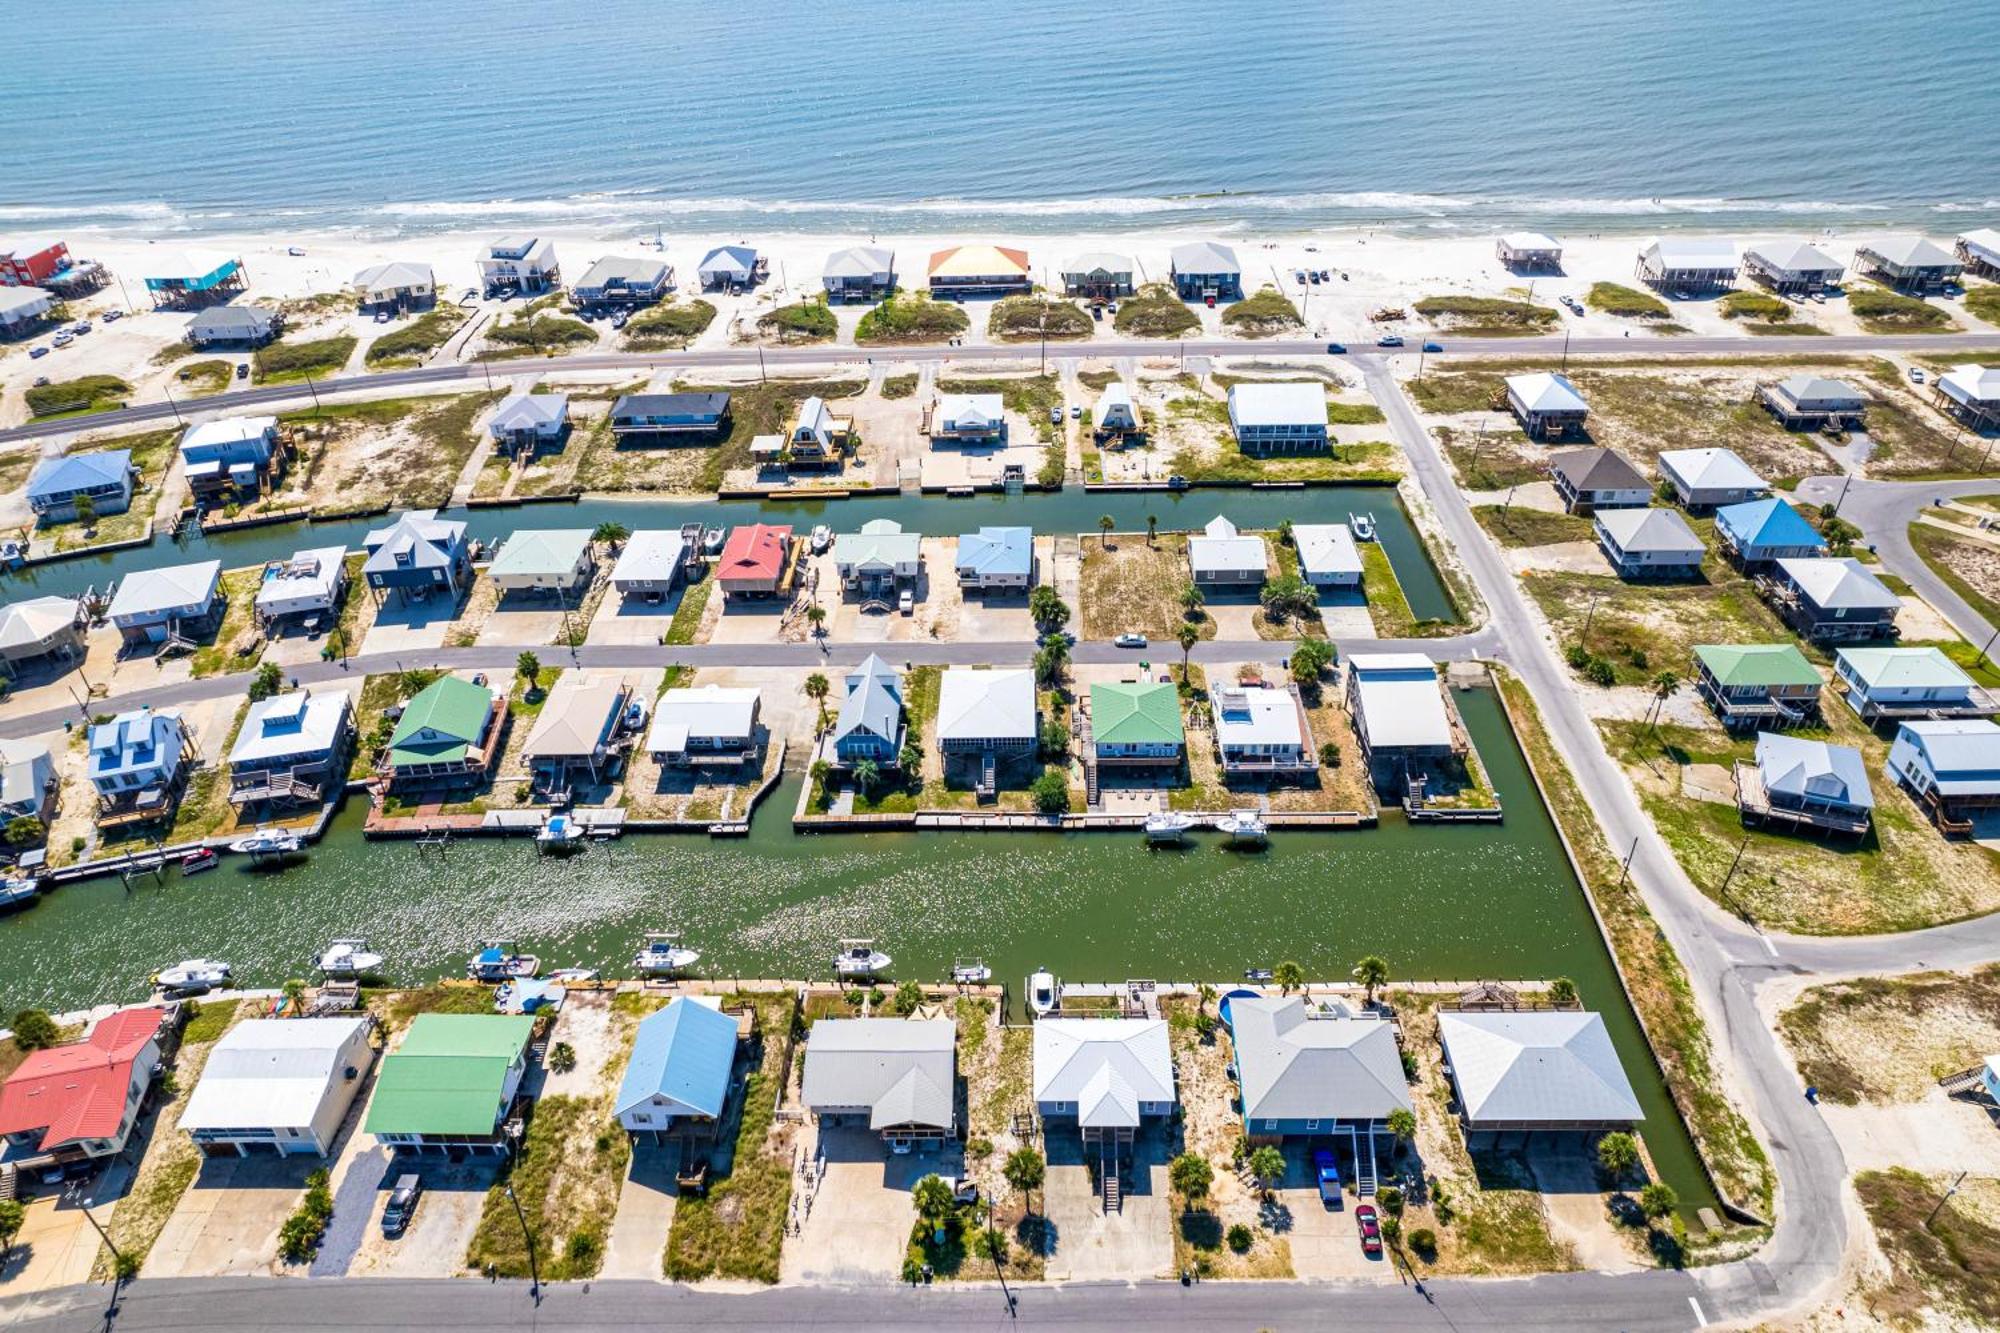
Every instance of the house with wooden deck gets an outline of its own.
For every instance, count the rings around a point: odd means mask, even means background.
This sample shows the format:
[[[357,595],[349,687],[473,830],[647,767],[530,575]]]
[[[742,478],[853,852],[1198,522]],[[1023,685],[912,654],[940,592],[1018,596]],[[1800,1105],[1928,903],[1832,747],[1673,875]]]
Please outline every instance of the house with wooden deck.
[[[571,302],[580,309],[618,308],[633,309],[656,303],[673,291],[675,270],[661,258],[607,256],[597,260],[571,287]]]
[[[341,791],[347,777],[347,761],[354,734],[351,701],[346,691],[299,689],[251,703],[228,755],[231,803],[238,806],[265,804],[284,806],[315,806]]]
[[[1823,376],[1801,373],[1758,388],[1758,400],[1787,430],[1858,429],[1864,425],[1866,399],[1859,390],[1842,381]]]
[[[100,518],[128,511],[138,476],[128,448],[91,452],[56,455],[42,458],[32,469],[25,487],[26,502],[40,523],[49,524],[72,521],[78,517],[78,500],[87,498],[93,514]]]
[[[556,392],[516,392],[501,402],[488,422],[488,433],[504,456],[524,452],[531,457],[538,449],[558,447],[569,428],[568,394]]]
[[[822,1018],[813,1023],[806,1037],[800,1100],[822,1126],[863,1126],[880,1135],[892,1148],[902,1152],[919,1142],[937,1142],[953,1136],[957,1130],[956,1027],[950,1019],[860,1018]]]
[[[190,320],[185,331],[185,337],[190,346],[198,350],[225,348],[253,350],[274,342],[284,332],[285,320],[281,311],[256,306],[214,305],[203,309]]]
[[[1502,235],[1496,242],[1496,257],[1503,267],[1518,273],[1543,272],[1560,272],[1563,252],[1560,242],[1555,238],[1539,232],[1519,231]]]
[[[2000,809],[2000,726],[1983,717],[1903,721],[1886,760],[1887,771],[1948,834],[1970,834],[1978,817]]]
[[[742,291],[750,289],[768,278],[769,259],[753,247],[738,245],[725,245],[710,250],[698,264],[697,273],[702,290]]]
[[[953,766],[973,768],[977,773],[977,789],[982,796],[994,792],[1000,766],[1032,758],[1039,744],[1039,719],[1034,677],[1029,669],[948,667],[942,675],[936,719],[938,746],[948,772]]]
[[[247,272],[239,259],[214,252],[170,251],[158,254],[149,254],[141,276],[144,287],[156,308],[192,308],[227,301],[244,290],[247,284]]]
[[[12,681],[47,667],[62,667],[85,657],[88,613],[81,598],[49,596],[30,598],[0,606],[0,676]]]
[[[1986,278],[2000,280],[2000,229],[1981,228],[1965,232],[1956,238],[1954,252],[1967,271]]]
[[[133,572],[121,578],[105,614],[127,644],[188,644],[217,630],[226,605],[219,592],[221,565],[219,559]]]
[[[561,274],[553,240],[524,233],[514,233],[495,239],[479,256],[476,263],[485,294],[490,297],[503,290],[514,290],[524,294],[537,294],[553,290],[561,286]]]
[[[356,274],[353,283],[361,311],[383,311],[408,312],[431,308],[435,303],[437,291],[434,272],[430,265],[411,261],[394,261],[365,268]]]
[[[1185,301],[1205,301],[1211,305],[1219,301],[1240,299],[1243,294],[1241,265],[1232,247],[1215,241],[1195,241],[1174,246],[1170,254],[1170,273],[1178,295]]]
[[[1229,422],[1240,451],[1247,456],[1289,455],[1326,452],[1330,442],[1325,386],[1317,380],[1279,383],[1240,381],[1229,387],[1227,410]]]
[[[1662,477],[1669,483],[1682,505],[1693,513],[1725,505],[1741,503],[1769,496],[1771,485],[1752,470],[1732,450],[1717,447],[1663,451],[1657,458]]]
[[[0,339],[14,340],[31,336],[51,322],[50,317],[58,302],[50,293],[36,287],[0,287]]]
[[[1601,509],[1643,507],[1650,503],[1652,489],[1642,474],[1623,456],[1608,448],[1588,448],[1564,451],[1550,456],[1550,480],[1568,512],[1580,516],[1589,516]]]
[[[1786,558],[1776,561],[1772,594],[1774,608],[1797,633],[1817,643],[1851,643],[1896,636],[1895,617],[1902,607],[1901,598],[1858,561],[1843,556],[1811,559]]]
[[[1677,511],[1662,507],[1604,509],[1593,516],[1593,530],[1602,551],[1622,579],[1686,579],[1698,576],[1707,549],[1702,541]]]
[[[620,678],[574,670],[563,672],[550,690],[526,738],[520,754],[533,773],[535,788],[557,800],[566,799],[574,785],[587,781],[593,784],[604,782],[620,755],[619,736],[631,693]]]
[[[2000,367],[1961,363],[1936,379],[1933,401],[1942,411],[1982,433],[2000,429]]]
[[[823,266],[822,281],[829,300],[842,302],[879,300],[894,291],[897,284],[893,251],[885,247],[857,245],[843,248],[829,254]]]
[[[1131,257],[1113,252],[1091,251],[1073,257],[1064,263],[1060,271],[1064,295],[1091,300],[1115,300],[1132,295],[1136,289],[1134,281],[1135,266]]]
[[[1838,285],[1845,271],[1844,265],[1803,240],[1790,239],[1752,244],[1743,253],[1742,269],[1749,277],[1777,293],[1788,295],[1817,293]]]
[[[498,757],[507,714],[507,696],[455,676],[442,676],[403,705],[379,768],[393,790],[482,781]]]
[[[538,1020],[525,1015],[421,1013],[411,1023],[399,1046],[383,1057],[363,1129],[396,1155],[460,1159],[467,1156],[500,1156],[509,1150],[505,1126],[522,1115],[517,1103],[529,1060],[529,1046]]]
[[[1854,747],[1768,732],[1759,734],[1752,760],[1736,762],[1734,769],[1738,809],[1746,827],[1840,834],[1860,839],[1871,826],[1874,801],[1861,754]]]
[[[1845,647],[1836,652],[1834,672],[1844,698],[1862,720],[1873,725],[1884,720],[1990,717],[2000,712],[2000,698],[1977,684],[1935,645],[1901,647]]]
[[[1113,380],[1105,386],[1093,410],[1091,423],[1094,437],[1100,441],[1108,439],[1122,442],[1126,437],[1144,434],[1142,422],[1129,385],[1122,380]]]
[[[1740,271],[1736,243],[1725,238],[1685,235],[1670,235],[1653,239],[1641,248],[1636,265],[1636,276],[1643,283],[1668,294],[1682,297],[1712,294],[1733,287]]]
[[[1921,294],[1935,292],[1956,282],[1964,271],[1964,264],[1955,254],[1926,238],[1918,235],[1900,235],[1864,241],[1856,247],[1855,268],[1866,276],[1898,291]]]
[[[1349,707],[1363,755],[1381,773],[1403,772],[1464,754],[1465,747],[1451,718],[1435,663],[1419,652],[1351,653],[1347,665]]]
[[[793,529],[786,525],[759,524],[738,525],[732,529],[716,562],[715,575],[726,598],[762,598],[776,595],[784,584],[790,569]]]
[[[46,825],[53,816],[60,785],[50,748],[42,742],[0,737],[0,825],[23,817],[39,821]]]
[[[204,507],[255,498],[273,475],[280,456],[280,432],[276,416],[221,418],[191,426],[182,435],[178,448],[188,486],[195,503]]]
[[[849,768],[865,759],[882,769],[899,766],[907,731],[904,721],[903,676],[876,654],[872,653],[844,677],[844,697],[828,744],[835,764]]]
[[[996,393],[940,393],[931,411],[928,432],[932,447],[947,444],[979,446],[1005,444],[1008,434],[1003,395]]]
[[[1793,643],[1771,644],[1697,645],[1693,650],[1697,692],[1713,707],[1727,728],[1803,725],[1819,718],[1823,684],[1819,673]]]
[[[1129,1145],[1148,1122],[1162,1124],[1171,1118],[1178,1103],[1167,1021],[1156,1018],[1069,1018],[1056,1016],[1040,1018],[1033,1026],[1031,1094],[1045,1133],[1076,1133],[1084,1144]]]
[[[898,589],[916,586],[922,573],[921,534],[904,531],[901,524],[892,519],[876,519],[863,523],[858,533],[842,533],[835,538],[834,559],[843,590],[864,601],[894,596]]]
[[[1745,570],[1758,570],[1784,558],[1814,558],[1825,554],[1829,546],[1817,529],[1786,500],[1774,496],[1721,508],[1715,512],[1717,540],[1724,555]]]
[[[1531,439],[1543,440],[1564,438],[1573,433],[1583,433],[1588,414],[1588,404],[1565,374],[1539,372],[1504,377],[1508,406]]]
[[[613,404],[608,418],[618,445],[711,440],[727,434],[731,425],[731,395],[726,392],[678,392],[621,395]]]

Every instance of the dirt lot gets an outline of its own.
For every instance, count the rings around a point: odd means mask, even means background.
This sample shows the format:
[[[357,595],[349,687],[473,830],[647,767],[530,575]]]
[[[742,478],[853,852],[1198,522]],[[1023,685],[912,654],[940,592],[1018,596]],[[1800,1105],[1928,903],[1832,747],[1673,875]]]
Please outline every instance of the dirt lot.
[[[481,438],[485,419],[501,396],[497,393],[343,403],[280,418],[297,433],[304,458],[293,470],[287,484],[311,507],[345,511],[375,507],[410,508],[435,507],[447,503],[460,472]]]
[[[1161,645],[1154,651],[1178,655],[1175,633],[1186,617],[1177,597],[1190,582],[1185,534],[1163,533],[1149,544],[1143,534],[1084,535],[1081,539],[1080,637],[1103,640],[1126,632],[1142,633]],[[1217,637],[1216,622],[1204,613],[1196,623],[1205,639]]]
[[[1822,1099],[1843,1105],[1906,1103],[1921,1100],[1935,1090],[1937,1079],[1969,1068],[2000,1048],[2000,966],[1959,974],[1939,972],[1839,982],[1807,990],[1780,1016],[1780,1030],[1793,1049],[1805,1080],[1819,1087]]]

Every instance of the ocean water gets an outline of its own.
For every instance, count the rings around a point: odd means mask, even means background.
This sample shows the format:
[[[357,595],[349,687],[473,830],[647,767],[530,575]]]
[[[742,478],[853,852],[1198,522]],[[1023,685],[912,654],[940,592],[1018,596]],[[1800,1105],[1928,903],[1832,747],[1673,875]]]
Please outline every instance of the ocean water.
[[[325,0],[276,7],[265,0],[88,0],[50,13],[48,38],[75,57],[11,60],[1,86],[0,232],[96,224],[152,234],[335,227],[393,234],[524,223],[624,231],[1064,232],[1198,228],[1222,234],[1286,234],[1354,225],[1452,233],[1528,223],[1562,231],[1913,225],[1944,232],[2000,219],[2000,91],[1982,54],[2000,50],[2000,4],[1840,0],[1606,0],[1393,6],[1278,0],[1256,3],[862,0],[833,4],[603,0],[581,7],[536,0]]]

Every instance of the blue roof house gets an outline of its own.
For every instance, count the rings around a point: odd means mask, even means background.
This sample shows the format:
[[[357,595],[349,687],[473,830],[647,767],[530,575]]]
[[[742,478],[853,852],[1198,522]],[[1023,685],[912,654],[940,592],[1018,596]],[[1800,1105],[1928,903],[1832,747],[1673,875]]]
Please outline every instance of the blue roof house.
[[[1826,554],[1828,545],[1813,525],[1784,499],[1773,497],[1723,507],[1716,512],[1716,530],[1724,553],[1746,568],[1786,558],[1811,558]]]
[[[683,1128],[712,1127],[722,1116],[727,1101],[738,1036],[738,1020],[721,1012],[715,998],[682,996],[640,1021],[631,1057],[613,1108],[620,1122],[632,1135],[647,1135],[655,1143]]]
[[[835,760],[842,765],[852,765],[865,759],[885,768],[899,763],[905,732],[902,720],[903,700],[901,676],[877,655],[872,654],[845,678],[846,695],[831,737]]]
[[[470,555],[465,523],[438,519],[436,510],[417,510],[402,514],[393,526],[369,532],[363,542],[367,555],[363,570],[368,585],[379,593],[394,589],[403,601],[440,589],[454,600],[470,579]]]
[[[1025,592],[1032,586],[1035,562],[1032,529],[1020,526],[988,526],[959,537],[955,562],[956,573],[962,589],[984,592]]]
[[[79,496],[89,496],[95,515],[102,516],[123,513],[129,508],[137,475],[127,449],[49,457],[37,464],[28,481],[26,491],[29,506],[44,523],[71,521],[77,516],[76,503]]]

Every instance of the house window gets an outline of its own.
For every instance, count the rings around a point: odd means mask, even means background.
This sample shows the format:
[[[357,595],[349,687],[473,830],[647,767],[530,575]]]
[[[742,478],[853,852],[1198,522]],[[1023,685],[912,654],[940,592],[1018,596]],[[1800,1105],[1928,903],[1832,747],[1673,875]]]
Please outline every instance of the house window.
[[[1319,1127],[1319,1121],[1315,1119],[1305,1121],[1305,1127],[1307,1131],[1316,1131]]]
[[[1263,1128],[1268,1131],[1275,1131],[1278,1126],[1278,1122],[1274,1119],[1268,1119],[1263,1122]]]

